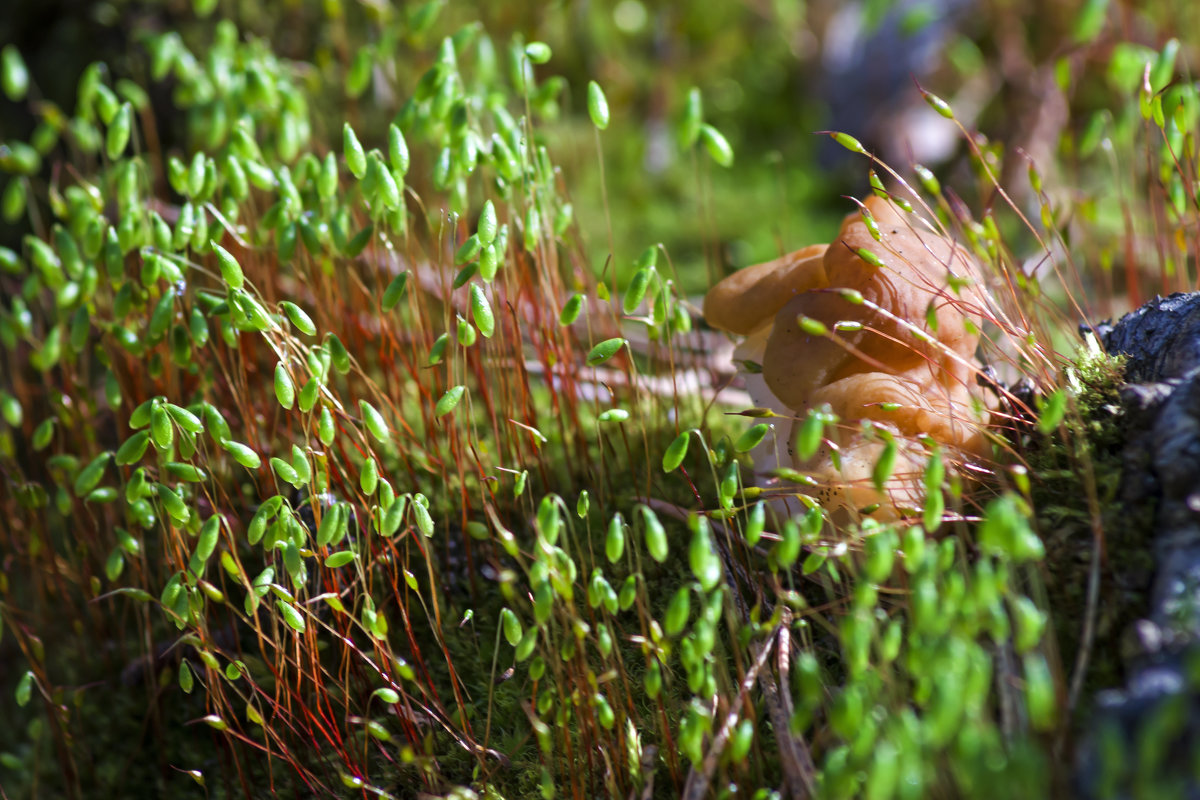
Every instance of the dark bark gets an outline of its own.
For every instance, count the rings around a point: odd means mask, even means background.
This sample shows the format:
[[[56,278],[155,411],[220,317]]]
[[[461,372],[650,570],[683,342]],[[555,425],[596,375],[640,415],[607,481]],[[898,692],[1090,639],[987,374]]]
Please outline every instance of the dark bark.
[[[1200,292],[1156,299],[1113,324],[1105,323],[1094,330],[1109,353],[1126,355],[1126,384],[1121,391],[1126,423],[1120,498],[1125,506],[1154,506],[1154,523],[1148,543],[1153,556],[1155,572],[1147,616],[1133,625],[1134,652],[1126,661],[1126,685],[1100,692],[1095,699],[1094,719],[1086,726],[1090,733],[1079,753],[1079,792],[1086,797],[1129,797],[1170,788],[1177,797],[1200,798],[1200,773],[1196,770],[1200,744],[1200,569]]]

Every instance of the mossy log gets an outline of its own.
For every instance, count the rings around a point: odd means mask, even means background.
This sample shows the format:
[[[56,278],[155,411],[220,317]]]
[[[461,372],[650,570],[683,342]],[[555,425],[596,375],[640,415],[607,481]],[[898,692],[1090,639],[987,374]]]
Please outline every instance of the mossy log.
[[[1146,543],[1153,557],[1154,573],[1146,615],[1132,626],[1130,652],[1125,656],[1125,685],[1098,693],[1078,764],[1079,793],[1088,797],[1130,797],[1143,794],[1146,787],[1171,788],[1175,797],[1200,797],[1200,581],[1200,292],[1155,299],[1113,324],[1103,323],[1094,330],[1109,354],[1127,356],[1121,397],[1125,423],[1120,497],[1122,505],[1152,509],[1153,525]]]

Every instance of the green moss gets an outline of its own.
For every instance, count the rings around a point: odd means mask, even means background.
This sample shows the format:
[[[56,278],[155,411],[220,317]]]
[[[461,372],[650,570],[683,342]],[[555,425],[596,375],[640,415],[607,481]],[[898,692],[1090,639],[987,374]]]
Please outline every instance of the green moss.
[[[1118,391],[1123,382],[1124,356],[1108,356],[1093,347],[1080,347],[1073,362],[1064,369],[1073,407],[1055,436],[1031,436],[1026,449],[1037,525],[1047,546],[1047,576],[1045,587],[1050,607],[1060,610],[1054,616],[1063,665],[1071,668],[1079,655],[1085,618],[1094,613],[1096,626],[1084,686],[1088,697],[1097,690],[1119,685],[1123,680],[1122,642],[1132,622],[1145,615],[1153,566],[1151,543],[1155,505],[1146,499],[1132,506],[1120,492],[1127,469],[1137,470],[1136,465],[1126,464],[1124,447],[1130,430]],[[1103,548],[1097,605],[1089,608],[1088,589],[1096,545]]]
[[[1128,587],[1145,562],[1145,510],[1120,507],[1119,363],[1086,351],[1066,373],[1065,422],[1054,434],[1022,431],[1034,490],[986,498],[977,519],[888,527],[868,523],[830,535],[819,517],[772,521],[755,548],[744,540],[757,493],[734,451],[748,423],[683,387],[709,374],[706,340],[693,335],[689,297],[723,269],[828,236],[845,206],[813,160],[811,104],[794,100],[810,21],[784,6],[659,9],[636,31],[637,2],[581,8],[483,10],[434,1],[400,6],[301,2],[284,30],[268,5],[246,5],[241,31],[200,0],[193,21],[182,8],[149,6],[145,50],[88,70],[61,105],[24,101],[40,132],[0,145],[0,169],[12,174],[0,199],[14,248],[0,251],[0,335],[7,382],[0,389],[0,512],[5,516],[0,695],[22,701],[1,715],[0,778],[9,794],[294,794],[639,796],[649,770],[657,797],[676,796],[727,720],[739,733],[712,769],[712,795],[784,784],[787,746],[799,739],[814,760],[817,795],[1035,797],[1066,776],[1045,745],[1062,721],[1054,679],[1075,657],[1093,534],[1103,531],[1111,585]],[[1115,683],[1114,639],[1136,605],[1105,586],[1089,686]],[[594,156],[596,134],[568,92],[595,78],[606,88],[614,113]],[[182,634],[186,637],[135,686],[119,684],[125,666]],[[657,166],[645,154],[690,132],[733,142],[738,156],[684,142]],[[633,255],[658,241],[635,265],[644,304],[624,315],[607,287],[627,285]],[[1119,144],[1144,127],[1135,102],[1120,110]],[[986,225],[963,222],[981,253],[1003,252]],[[930,187],[935,213],[962,222],[963,204]],[[1020,272],[1021,301],[1064,294]],[[664,68],[659,39],[680,45],[686,76]],[[354,522],[327,548],[317,519]],[[981,196],[996,197],[982,159],[974,159]],[[1062,658],[1041,632],[1052,610]],[[277,395],[270,385],[281,364],[294,385]],[[771,698],[747,676],[752,668],[778,689]],[[997,169],[1004,151],[976,136]]]

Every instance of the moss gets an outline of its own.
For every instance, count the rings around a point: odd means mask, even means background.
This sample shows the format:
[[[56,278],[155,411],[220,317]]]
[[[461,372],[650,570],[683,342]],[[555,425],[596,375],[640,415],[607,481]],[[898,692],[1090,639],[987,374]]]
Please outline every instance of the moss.
[[[1073,362],[1064,368],[1072,406],[1061,428],[1053,436],[1030,435],[1024,455],[1028,461],[1036,523],[1046,546],[1046,591],[1053,618],[1064,668],[1073,669],[1082,643],[1084,619],[1094,612],[1096,626],[1084,687],[1086,696],[1121,683],[1124,676],[1121,644],[1133,622],[1146,614],[1149,582],[1153,566],[1150,544],[1156,505],[1148,500],[1131,506],[1120,494],[1125,471],[1137,466],[1125,464],[1125,446],[1129,422],[1118,392],[1123,382],[1125,357],[1106,355],[1091,347],[1080,347]],[[1088,591],[1092,560],[1098,540],[1102,549],[1099,599],[1095,609],[1088,608]]]
[[[756,687],[742,691],[751,651],[788,631],[791,681],[777,652],[764,661],[812,754],[823,793],[887,796],[900,784],[935,796],[1045,794],[1050,758],[1041,738],[1058,711],[1028,585],[1036,555],[1001,541],[1029,531],[1011,494],[984,511],[980,537],[965,519],[930,532],[864,526],[833,542],[781,520],[756,548],[740,547],[748,512],[739,500],[715,515],[733,531],[728,552],[677,509],[718,509],[731,498],[727,472],[746,421],[714,412],[674,377],[706,374],[705,341],[690,337],[687,291],[702,284],[701,268],[773,253],[831,224],[824,172],[788,162],[812,157],[807,102],[724,104],[759,77],[774,75],[772,97],[797,86],[776,67],[809,37],[807,20],[769,9],[750,51],[735,21],[762,11],[683,4],[642,32],[610,36],[596,59],[557,28],[576,7],[497,11],[502,30],[543,35],[560,55],[534,70],[524,36],[487,38],[473,8],[435,1],[388,6],[298,2],[297,23],[277,32],[269,4],[247,5],[241,32],[200,0],[194,23],[183,5],[146,5],[147,50],[89,72],[71,111],[28,97],[24,113],[45,122],[33,143],[0,146],[6,242],[0,253],[0,337],[11,383],[0,387],[0,512],[5,516],[0,696],[10,697],[27,667],[45,676],[47,693],[12,713],[0,738],[0,775],[9,794],[341,794],[361,777],[378,793],[529,796],[638,796],[645,752],[658,797],[675,796],[724,718],[752,725],[754,741],[715,770],[716,794],[783,783],[785,732]],[[1027,436],[1058,618],[1067,647],[1082,606],[1090,531],[1101,526],[1113,557],[1133,564],[1141,541],[1136,521],[1116,517],[1118,422],[1108,418],[1114,365],[1082,358],[1069,375],[1077,389],[1062,437]],[[725,87],[674,132],[713,123],[741,147],[737,169],[712,176],[702,148],[648,179],[639,127],[660,145],[671,138],[672,98],[707,77]],[[255,509],[276,496],[295,506],[329,489],[355,523],[331,567],[314,532],[321,502],[280,516],[265,538],[247,535]],[[200,653],[179,645],[136,687],[117,686],[122,668],[152,642],[173,642],[183,629],[206,642],[223,635],[217,663],[241,656],[248,670],[236,678],[204,672]],[[593,273],[624,285],[632,254],[661,239],[644,315],[621,314]],[[563,91],[594,76],[626,111],[600,139],[608,167],[591,155],[596,133]],[[662,59],[698,20],[750,70],[738,80],[710,47],[696,48],[687,78]],[[271,565],[258,632],[238,613],[250,576]],[[577,28],[585,43],[614,33],[603,4],[592,4]],[[682,466],[663,473],[662,459],[680,430],[700,430]],[[360,483],[361,464],[371,456],[406,505]],[[589,347],[643,333],[649,343],[588,364]],[[296,402],[277,403],[269,378],[281,362],[295,373]],[[289,458],[330,476],[300,489],[283,480]],[[629,525],[621,558],[605,555],[608,522],[619,512]],[[964,219],[962,204],[924,183],[934,212]],[[366,153],[342,161],[343,118],[359,130]],[[650,545],[641,502],[657,508],[667,546]],[[995,710],[1004,701],[1033,721],[1028,729],[1004,729]],[[194,574],[164,614],[158,593],[186,568]],[[611,595],[636,574],[634,606],[612,611]],[[790,143],[781,162],[759,130],[769,123]],[[650,655],[662,661],[662,692],[645,688]],[[218,269],[210,240],[230,249],[239,270]],[[1025,615],[1019,666],[998,655],[1015,648],[1018,611]],[[114,465],[112,454],[141,435],[141,455]],[[285,329],[284,298],[312,319]],[[467,729],[501,754],[484,756],[464,745]],[[508,614],[537,637],[507,641]],[[479,229],[485,200],[506,231]],[[178,685],[180,657],[195,671],[191,694]],[[404,269],[410,282],[402,298],[384,289]],[[492,321],[455,335],[456,316]],[[148,420],[134,424],[129,412],[152,396]],[[394,507],[408,510],[394,530],[379,524]],[[631,99],[653,82],[648,116]],[[1103,636],[1120,627],[1120,608],[1104,619]],[[560,323],[569,296],[584,312]],[[246,719],[251,694],[266,724]],[[490,236],[497,273],[484,272]],[[372,402],[391,429],[362,410]],[[463,402],[437,409],[449,390]],[[574,64],[567,80],[547,73]]]

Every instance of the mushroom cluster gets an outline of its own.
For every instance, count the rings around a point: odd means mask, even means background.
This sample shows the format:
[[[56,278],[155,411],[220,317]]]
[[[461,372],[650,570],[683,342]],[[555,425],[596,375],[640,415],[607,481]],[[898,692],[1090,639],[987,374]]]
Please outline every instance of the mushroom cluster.
[[[930,231],[917,229],[918,217],[902,213],[889,201],[872,196],[862,204],[865,211],[847,216],[833,244],[809,246],[779,259],[740,270],[714,286],[705,297],[704,314],[710,325],[745,337],[733,355],[746,369],[747,388],[756,404],[786,416],[789,465],[815,479],[817,488],[809,491],[835,520],[866,513],[878,519],[895,519],[924,505],[924,475],[932,442],[940,449],[947,465],[981,457],[988,451],[984,431],[988,409],[976,379],[981,366],[975,356],[984,302],[977,265],[958,243]],[[835,416],[839,423],[826,427],[824,440],[815,453],[803,458],[795,442],[811,410]],[[881,482],[875,468],[891,441],[895,460],[887,479]]]

